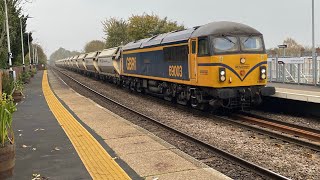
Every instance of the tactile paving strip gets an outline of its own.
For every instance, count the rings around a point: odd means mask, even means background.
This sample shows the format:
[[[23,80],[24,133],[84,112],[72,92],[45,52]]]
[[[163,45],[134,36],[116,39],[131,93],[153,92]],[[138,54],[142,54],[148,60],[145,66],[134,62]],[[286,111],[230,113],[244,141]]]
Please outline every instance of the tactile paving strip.
[[[72,143],[89,173],[93,179],[131,179],[127,174],[114,160],[105,150],[95,138],[86,130],[60,102],[50,88],[47,75],[47,71],[45,70],[43,75],[42,86],[44,96],[48,104],[50,109]]]

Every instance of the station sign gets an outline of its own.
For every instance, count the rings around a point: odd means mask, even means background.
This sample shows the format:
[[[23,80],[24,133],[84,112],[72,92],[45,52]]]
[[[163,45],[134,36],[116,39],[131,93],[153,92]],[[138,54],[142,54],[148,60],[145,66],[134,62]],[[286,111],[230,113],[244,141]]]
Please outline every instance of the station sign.
[[[305,58],[303,57],[296,57],[292,58],[278,58],[278,63],[281,64],[304,64],[305,62]],[[276,58],[268,58],[268,62],[275,62],[276,60]]]
[[[282,45],[278,45],[278,48],[287,48],[289,46],[285,44]]]

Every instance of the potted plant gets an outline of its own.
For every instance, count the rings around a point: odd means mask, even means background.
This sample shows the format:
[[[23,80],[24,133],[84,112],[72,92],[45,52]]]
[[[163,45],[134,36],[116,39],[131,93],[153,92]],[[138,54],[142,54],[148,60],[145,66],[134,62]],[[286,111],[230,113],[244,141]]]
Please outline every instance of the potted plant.
[[[4,93],[12,95],[15,102],[20,102],[22,100],[23,96],[23,87],[24,89],[23,83],[21,79],[14,81],[13,78],[9,77],[8,74],[4,73],[3,75],[2,82],[2,88]]]
[[[24,71],[24,73],[23,71],[20,78],[23,83],[29,83],[30,81],[30,75],[28,71]]]
[[[16,111],[16,106],[11,95],[8,96],[4,93],[1,98],[0,111],[0,179],[4,179],[12,176],[13,174],[13,169],[15,165],[15,150],[14,137],[12,125],[12,113]]]
[[[35,67],[31,69],[30,68],[30,73],[31,77],[35,77],[34,76],[37,72],[36,68]]]
[[[22,100],[23,96],[23,87],[24,89],[23,82],[21,80],[17,80],[13,82],[14,86],[12,96],[14,100],[14,102],[20,102]]]
[[[29,73],[32,78],[34,77],[34,72],[33,74],[34,70],[32,69],[30,69]]]
[[[32,69],[33,74],[37,74],[37,69],[35,68]]]

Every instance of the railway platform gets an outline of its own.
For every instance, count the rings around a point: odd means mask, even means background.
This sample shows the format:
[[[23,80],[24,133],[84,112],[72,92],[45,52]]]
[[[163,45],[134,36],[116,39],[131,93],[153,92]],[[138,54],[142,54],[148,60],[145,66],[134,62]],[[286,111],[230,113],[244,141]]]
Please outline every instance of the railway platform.
[[[13,179],[30,179],[34,176],[52,179],[168,179],[231,179],[226,176],[189,156],[145,130],[120,117],[85,97],[77,93],[64,83],[60,78],[50,71],[39,71],[32,83],[27,85],[25,94],[26,98],[18,105],[18,111],[13,117],[16,140],[16,164]]]
[[[268,83],[268,86],[272,86],[276,88],[276,93],[273,97],[285,99],[300,101],[314,103],[320,103],[320,87],[316,86],[304,85],[288,84],[280,83]]]

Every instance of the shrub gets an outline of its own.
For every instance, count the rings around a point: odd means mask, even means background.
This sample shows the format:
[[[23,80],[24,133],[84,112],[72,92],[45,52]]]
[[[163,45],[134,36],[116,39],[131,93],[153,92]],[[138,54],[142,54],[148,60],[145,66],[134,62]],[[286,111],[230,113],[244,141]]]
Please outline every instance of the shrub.
[[[12,96],[5,93],[3,93],[1,98],[0,111],[0,147],[5,147],[9,142],[9,144],[13,144],[14,142],[14,138],[12,124],[12,113],[16,111],[16,105],[14,104]]]
[[[17,91],[18,91],[22,93],[22,92],[24,88],[23,82],[21,80],[17,80],[15,81],[14,82],[14,89],[12,90]]]
[[[30,78],[31,77],[28,71],[24,71],[24,73],[23,71],[20,77],[20,80],[24,83],[28,82],[28,81]]]
[[[3,93],[7,94],[11,94],[14,90],[14,83],[13,78],[9,77],[9,74],[5,73],[3,73],[2,76],[2,87]]]
[[[33,68],[31,71],[31,73],[36,74],[37,72],[36,68]]]

